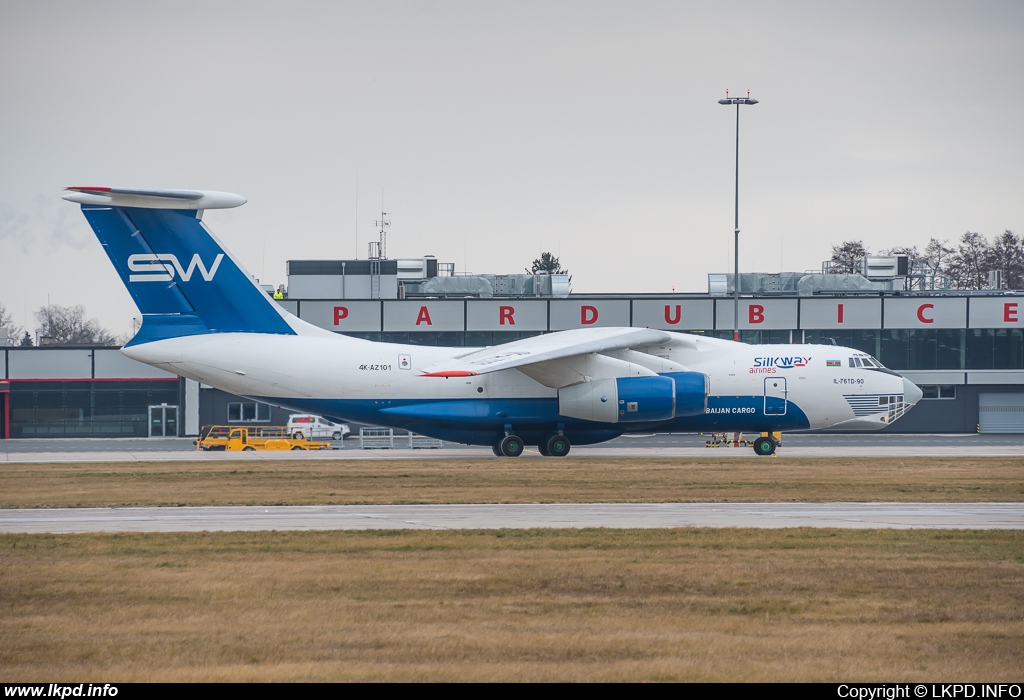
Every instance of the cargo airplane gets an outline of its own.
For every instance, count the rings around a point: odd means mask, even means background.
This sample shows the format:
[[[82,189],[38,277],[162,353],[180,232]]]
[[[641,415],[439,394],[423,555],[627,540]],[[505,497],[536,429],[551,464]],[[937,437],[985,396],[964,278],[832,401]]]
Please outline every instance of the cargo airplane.
[[[573,445],[597,444],[631,431],[757,432],[752,448],[759,455],[774,454],[781,431],[816,429],[880,429],[894,422],[923,396],[918,386],[856,349],[819,345],[751,345],[696,335],[643,328],[589,328],[556,332],[485,348],[411,346],[350,338],[309,324],[278,306],[202,223],[203,210],[241,206],[246,200],[239,195],[208,191],[70,187],[63,198],[79,205],[142,314],[141,329],[120,351],[133,359],[246,398],[335,419],[400,428],[453,442],[491,446],[496,455],[515,457],[532,444],[545,456],[565,456]]]

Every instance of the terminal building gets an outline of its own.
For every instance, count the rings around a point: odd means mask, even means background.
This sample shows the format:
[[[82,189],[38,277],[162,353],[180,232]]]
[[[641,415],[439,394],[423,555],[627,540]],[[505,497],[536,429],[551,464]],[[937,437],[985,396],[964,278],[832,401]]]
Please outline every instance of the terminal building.
[[[898,262],[893,270],[872,276],[789,273],[741,275],[738,321],[741,340],[748,343],[817,344],[826,356],[832,344],[861,349],[922,387],[925,399],[886,431],[927,433],[1024,432],[1024,291],[994,290],[975,292],[912,288]],[[418,345],[481,347],[554,331],[601,326],[646,327],[732,339],[735,303],[732,275],[710,275],[707,294],[571,294],[566,275],[454,275],[453,267],[428,256],[407,260],[289,261],[287,297],[277,301],[291,313],[319,327],[364,339]],[[131,361],[110,348],[47,348],[0,348],[0,438],[196,435],[201,425],[240,423],[284,424],[289,412],[198,385]]]

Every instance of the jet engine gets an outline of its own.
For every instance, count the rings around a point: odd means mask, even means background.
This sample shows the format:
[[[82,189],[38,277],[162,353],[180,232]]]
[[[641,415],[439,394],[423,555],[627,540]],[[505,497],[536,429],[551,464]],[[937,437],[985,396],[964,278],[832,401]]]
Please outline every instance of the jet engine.
[[[601,380],[576,384],[559,389],[559,413],[563,416],[610,423],[649,422],[668,420],[674,417],[676,395],[675,382],[671,377],[655,376],[644,376]]]
[[[704,414],[706,410],[709,391],[709,380],[706,374],[698,372],[677,372],[665,374],[661,376],[674,378],[676,391],[675,417],[690,417]]]
[[[696,372],[678,372],[664,375],[607,379],[575,384],[559,389],[559,414],[563,416],[607,423],[644,423],[670,420],[678,416],[691,416],[703,414],[706,408],[708,387],[706,375]]]

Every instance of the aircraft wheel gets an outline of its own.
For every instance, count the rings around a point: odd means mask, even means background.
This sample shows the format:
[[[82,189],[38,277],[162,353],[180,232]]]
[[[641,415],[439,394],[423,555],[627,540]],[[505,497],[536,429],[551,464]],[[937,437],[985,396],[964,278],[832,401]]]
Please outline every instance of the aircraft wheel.
[[[777,445],[776,441],[770,437],[758,437],[753,442],[753,449],[755,453],[761,456],[769,456],[775,453]]]
[[[569,440],[563,435],[555,435],[548,439],[546,446],[547,452],[550,456],[559,457],[564,457],[569,453],[571,445]]]
[[[517,457],[521,455],[524,449],[524,445],[522,439],[515,435],[508,435],[501,440],[498,447],[502,455],[508,457]]]
[[[546,441],[537,445],[539,453],[543,456],[552,456],[548,450]]]
[[[496,445],[492,445],[492,451],[494,455],[499,457],[503,456],[500,450],[500,448],[498,444],[494,444]]]

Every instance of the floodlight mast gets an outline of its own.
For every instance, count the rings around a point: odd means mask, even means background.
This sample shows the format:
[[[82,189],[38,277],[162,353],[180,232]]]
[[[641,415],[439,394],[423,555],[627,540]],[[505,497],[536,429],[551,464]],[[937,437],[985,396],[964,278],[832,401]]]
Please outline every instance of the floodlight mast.
[[[751,98],[749,88],[745,98],[730,98],[728,89],[726,89],[726,97],[718,101],[722,105],[736,105],[736,138],[735,161],[735,182],[734,233],[735,238],[734,247],[734,307],[733,340],[739,342],[740,338],[739,331],[739,269],[738,246],[739,238],[738,203],[739,151],[739,117],[741,105],[757,105],[758,100]]]

